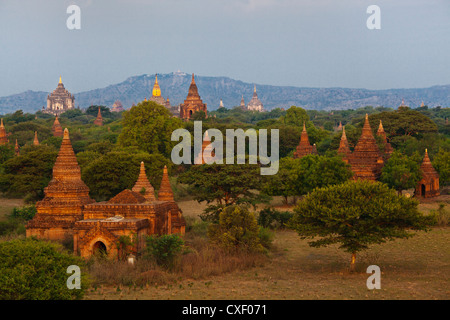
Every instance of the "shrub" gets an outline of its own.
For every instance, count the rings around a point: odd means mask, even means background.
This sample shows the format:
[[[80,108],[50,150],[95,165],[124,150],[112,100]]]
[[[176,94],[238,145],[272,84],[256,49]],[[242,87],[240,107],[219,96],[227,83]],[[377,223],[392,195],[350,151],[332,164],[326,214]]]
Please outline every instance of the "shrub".
[[[154,258],[157,264],[168,269],[172,269],[175,263],[176,258],[180,255],[183,250],[184,246],[184,242],[179,235],[175,234],[167,235],[157,236],[153,235],[146,238],[146,258]]]
[[[11,215],[11,218],[16,219],[20,219],[24,221],[28,221],[32,219],[36,213],[37,211],[35,206],[33,205],[28,205],[30,206],[25,206],[21,208],[14,208]]]
[[[290,219],[292,218],[293,214],[292,212],[284,211],[279,211],[272,208],[265,208],[259,212],[258,223],[261,226],[265,228],[277,229],[280,228],[285,228]]]
[[[234,205],[223,208],[219,216],[219,224],[211,224],[208,229],[208,237],[211,241],[228,250],[232,251],[241,250],[257,252],[263,252],[264,248],[261,244],[259,236],[259,229],[255,215],[244,206]]]
[[[445,207],[447,206],[443,203],[441,203],[440,202],[439,207],[437,210],[432,210],[431,213],[434,214],[435,220],[435,224],[438,226],[445,227],[443,226],[448,226],[448,225],[450,221],[450,213]]]
[[[270,229],[262,227],[260,227],[258,236],[260,240],[261,244],[264,248],[269,249],[272,247],[272,244],[274,236],[273,232],[270,231]]]
[[[68,267],[72,265],[78,265],[81,269],[84,265],[82,260],[63,251],[62,247],[58,244],[37,240],[33,238],[17,239],[0,243],[0,299],[7,300],[65,300],[80,299],[83,297],[87,283],[83,271],[81,279],[81,289],[67,289],[67,281],[70,275],[66,272]]]

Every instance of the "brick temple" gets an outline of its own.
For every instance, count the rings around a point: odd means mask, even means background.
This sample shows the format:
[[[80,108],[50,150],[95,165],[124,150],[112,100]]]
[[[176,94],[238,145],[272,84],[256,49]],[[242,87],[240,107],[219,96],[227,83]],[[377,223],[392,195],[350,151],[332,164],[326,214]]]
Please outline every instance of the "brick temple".
[[[154,190],[146,176],[144,164],[141,163],[140,173],[136,183],[132,190],[126,189],[108,201],[98,202],[90,198],[88,188],[82,180],[79,166],[69,138],[69,131],[65,129],[61,147],[53,169],[53,177],[48,186],[44,189],[45,197],[36,203],[37,213],[27,225],[26,235],[44,239],[61,241],[73,239],[75,253],[84,257],[88,257],[100,250],[106,252],[109,257],[117,257],[119,253],[117,244],[121,236],[128,236],[133,239],[132,252],[136,254],[145,246],[145,236],[155,234],[168,234],[177,233],[184,234],[185,228],[185,222],[181,210],[174,200],[168,177],[167,168],[164,168],[162,181],[157,200],[154,194]]]
[[[47,113],[55,115],[58,115],[64,112],[75,108],[74,102],[75,98],[68,90],[65,89],[60,76],[59,82],[56,89],[47,97],[47,107],[42,109],[42,113]]]
[[[196,83],[195,84],[194,74],[192,74],[192,78],[187,97],[184,101],[184,103],[180,105],[180,118],[189,120],[195,112],[202,111],[207,115],[207,105],[201,100]]]
[[[305,121],[303,124],[303,128],[299,144],[294,152],[294,159],[301,158],[309,154],[317,154],[317,152],[315,144],[313,145],[310,144],[306,128]]]
[[[440,195],[439,186],[439,175],[432,165],[432,164],[428,155],[427,149],[425,149],[425,153],[423,161],[420,168],[422,174],[422,178],[417,184],[415,190],[415,196],[425,198],[435,197]]]

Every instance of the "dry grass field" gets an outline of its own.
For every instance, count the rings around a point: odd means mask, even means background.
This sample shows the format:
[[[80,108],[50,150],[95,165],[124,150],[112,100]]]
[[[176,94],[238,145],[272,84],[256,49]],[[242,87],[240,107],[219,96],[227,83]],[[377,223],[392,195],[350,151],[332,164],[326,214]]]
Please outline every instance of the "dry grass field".
[[[326,248],[310,248],[306,240],[301,240],[293,230],[275,231],[274,247],[262,265],[241,271],[236,271],[198,279],[174,278],[172,282],[140,288],[132,287],[100,287],[89,292],[85,299],[191,299],[195,300],[214,299],[284,300],[289,299],[450,299],[450,228],[434,228],[429,232],[421,232],[409,239],[397,240],[374,246],[357,257],[357,273],[349,273],[350,255],[334,246]],[[373,264],[381,267],[381,290],[368,290],[366,286],[367,277],[366,268]],[[205,206],[193,201],[182,201],[178,202],[186,217],[196,217]],[[447,203],[448,211],[448,198],[440,197],[438,201],[421,204],[421,210],[427,213],[438,208],[440,202]],[[282,208],[280,200],[278,207]]]
[[[152,285],[140,286],[121,286],[119,291],[117,285],[99,286],[88,290],[86,299],[227,299],[253,299],[257,300],[286,299],[450,299],[450,227],[437,227],[428,232],[421,232],[409,239],[397,240],[374,246],[357,257],[357,273],[348,273],[350,255],[334,246],[326,248],[310,248],[305,240],[301,240],[294,231],[282,230],[275,232],[274,245],[267,257],[254,261],[250,260],[246,261],[247,265],[243,270],[235,267],[230,267],[231,272],[200,272],[200,276],[191,277],[178,274],[151,275],[153,280],[161,276],[161,282]],[[368,290],[366,286],[367,277],[366,268],[371,264],[379,265],[382,273],[380,290]],[[206,205],[191,200],[178,202],[186,217],[196,218]],[[426,213],[438,209],[441,202],[446,204],[445,210],[449,210],[449,196],[442,196],[434,201],[420,203],[420,210]],[[23,201],[15,199],[0,199],[0,220],[15,207],[23,205]],[[278,209],[293,210],[283,205],[281,199],[275,199],[274,204]],[[182,274],[196,274],[192,271]]]
[[[19,207],[24,205],[24,203],[23,199],[8,199],[0,198],[0,221],[4,220],[6,216],[7,215],[11,213],[14,207]]]

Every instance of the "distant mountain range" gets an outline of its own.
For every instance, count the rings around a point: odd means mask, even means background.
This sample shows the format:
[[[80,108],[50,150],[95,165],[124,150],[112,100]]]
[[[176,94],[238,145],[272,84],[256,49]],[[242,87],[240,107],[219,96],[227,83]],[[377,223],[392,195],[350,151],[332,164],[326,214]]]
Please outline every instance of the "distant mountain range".
[[[450,85],[435,86],[427,88],[374,90],[345,88],[311,88],[287,86],[277,86],[256,84],[257,93],[266,110],[294,105],[308,109],[325,110],[355,109],[369,105],[373,106],[398,107],[403,99],[406,105],[414,108],[420,106],[422,102],[430,107],[441,106],[446,107],[450,106]],[[120,83],[98,89],[76,93],[72,92],[69,83],[65,84],[66,89],[75,94],[75,106],[82,108],[86,108],[91,105],[103,105],[111,107],[116,100],[120,100],[125,108],[151,97],[155,76],[146,74],[131,77]],[[195,80],[202,100],[207,104],[208,110],[216,110],[219,106],[221,98],[226,108],[231,108],[240,104],[242,94],[246,103],[250,102],[253,92],[254,83],[247,83],[226,77],[217,77],[195,76]],[[0,114],[11,113],[19,109],[33,113],[46,106],[47,95],[57,87],[55,82],[55,88],[49,88],[48,92],[29,91],[0,98]],[[158,74],[158,80],[164,98],[169,98],[172,105],[177,105],[183,102],[187,95],[192,75],[180,72],[168,74]]]

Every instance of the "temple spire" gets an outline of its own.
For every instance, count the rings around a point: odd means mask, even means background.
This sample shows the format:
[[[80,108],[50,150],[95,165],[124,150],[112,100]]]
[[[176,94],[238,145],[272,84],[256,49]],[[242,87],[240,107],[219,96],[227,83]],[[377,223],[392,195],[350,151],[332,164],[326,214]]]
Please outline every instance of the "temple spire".
[[[296,158],[300,158],[313,152],[313,146],[311,146],[309,140],[308,135],[306,129],[306,124],[304,121],[303,126],[303,128],[299,144],[294,152],[294,159]]]
[[[34,145],[36,146],[39,145],[38,136],[37,135],[37,131],[35,131],[35,134],[33,144]]]
[[[152,97],[160,97],[161,95],[161,91],[160,87],[158,83],[157,74],[155,74],[155,81],[152,92]]]
[[[338,149],[338,153],[344,155],[344,159],[347,159],[347,157],[351,152],[346,135],[345,128],[345,126],[343,126],[341,140],[340,139],[340,144]],[[343,161],[347,162],[349,161],[345,160]]]
[[[62,79],[60,75],[59,80],[59,84],[62,84]]]
[[[20,152],[20,150],[17,139],[16,138],[15,145],[15,155],[18,156]]]
[[[56,115],[54,123],[52,127],[52,131],[54,136],[56,137],[60,137],[63,136],[63,130],[61,125],[58,119],[58,116]]]
[[[6,130],[3,123],[3,117],[0,121],[0,145],[6,145],[8,142],[6,131]]]
[[[162,179],[161,184],[158,195],[158,201],[174,201],[173,192],[171,187],[170,184],[167,167],[165,166],[164,166]]]
[[[154,189],[152,185],[150,183],[148,179],[146,174],[144,162],[141,162],[140,167],[140,172],[137,180],[135,185],[133,186],[132,191],[136,192],[140,194],[148,201],[155,201],[156,199],[154,193]]]
[[[98,113],[97,117],[94,122],[95,125],[102,126],[103,124],[103,119],[102,119],[100,107],[98,107]]]

